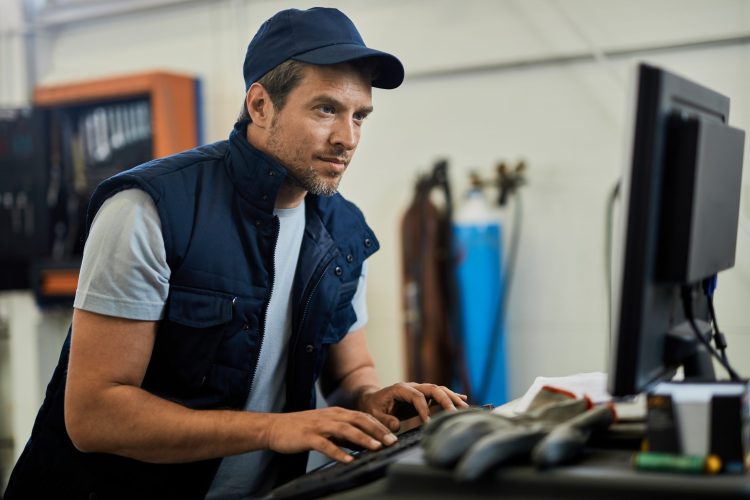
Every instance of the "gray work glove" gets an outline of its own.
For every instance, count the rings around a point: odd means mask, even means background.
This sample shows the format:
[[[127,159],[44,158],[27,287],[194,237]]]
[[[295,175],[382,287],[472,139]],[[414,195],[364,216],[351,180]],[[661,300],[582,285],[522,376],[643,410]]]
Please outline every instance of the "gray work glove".
[[[472,409],[438,415],[425,428],[422,443],[425,459],[431,465],[444,468],[453,468],[455,479],[462,481],[470,481],[511,460],[533,454],[536,463],[540,466],[549,466],[569,460],[580,451],[588,438],[589,429],[612,421],[612,412],[607,408],[593,412],[587,411],[591,404],[587,399],[573,399],[570,395],[545,387],[534,399],[526,412],[517,416],[509,417],[478,409]],[[545,441],[548,435],[554,439]]]

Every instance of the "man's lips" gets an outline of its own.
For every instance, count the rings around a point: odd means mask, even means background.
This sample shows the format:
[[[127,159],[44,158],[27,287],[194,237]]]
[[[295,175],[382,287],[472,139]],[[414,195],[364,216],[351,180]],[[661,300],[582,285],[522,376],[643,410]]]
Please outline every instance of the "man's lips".
[[[336,157],[319,157],[319,159],[329,164],[335,171],[343,172],[346,168],[348,164],[348,159]]]

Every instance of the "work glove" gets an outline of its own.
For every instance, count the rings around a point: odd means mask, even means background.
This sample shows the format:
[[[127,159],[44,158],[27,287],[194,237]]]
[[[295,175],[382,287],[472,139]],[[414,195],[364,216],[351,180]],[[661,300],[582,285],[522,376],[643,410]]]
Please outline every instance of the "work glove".
[[[591,408],[591,402],[587,399],[578,399],[566,392],[545,386],[534,399],[526,412],[512,416],[502,415],[475,408],[437,415],[424,429],[422,443],[426,463],[437,467],[454,469],[454,477],[460,481],[471,481],[511,460],[531,457],[538,467],[547,467],[572,460],[581,452],[592,430],[608,426],[614,416],[612,409],[608,407]]]

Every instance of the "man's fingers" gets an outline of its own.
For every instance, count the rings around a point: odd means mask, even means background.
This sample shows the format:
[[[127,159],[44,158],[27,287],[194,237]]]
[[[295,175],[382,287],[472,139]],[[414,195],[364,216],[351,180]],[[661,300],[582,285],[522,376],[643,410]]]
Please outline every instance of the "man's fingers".
[[[430,418],[430,410],[428,401],[438,404],[446,410],[469,407],[466,402],[467,396],[456,393],[445,386],[438,386],[434,384],[406,383],[398,383],[375,392],[368,398],[364,407],[370,413],[376,416],[378,420],[387,426],[395,432],[400,427],[400,423],[391,415],[395,412],[394,402],[399,401],[409,404],[414,408],[422,421],[427,422]]]
[[[394,443],[397,439],[388,428],[371,415],[356,411],[347,410],[340,408],[326,408],[293,413],[276,415],[269,429],[268,438],[268,448],[281,453],[295,453],[307,450],[316,450],[335,460],[345,462],[351,461],[347,454],[336,445],[336,441],[343,441],[365,449],[376,450]]]
[[[379,410],[375,410],[372,415],[376,418],[393,432],[398,431],[400,427],[400,423],[399,419],[391,415],[386,413]]]
[[[343,413],[338,414],[340,426],[336,431],[336,437],[343,437],[354,443],[367,448],[374,449],[383,445],[390,446],[396,439],[390,429],[382,422],[374,416],[370,414],[360,412],[345,410],[341,410]],[[358,440],[353,440],[348,436],[352,434],[356,436]],[[368,443],[362,442],[361,439],[367,439]],[[348,433],[345,435],[340,433]]]
[[[468,398],[464,395],[461,395],[444,386],[439,386],[432,384],[415,384],[414,388],[418,390],[426,396],[431,398],[443,408],[449,410],[453,410],[460,408],[468,407],[468,404],[464,400]]]
[[[313,436],[310,448],[319,452],[334,460],[345,463],[351,462],[354,458],[345,452],[328,439],[321,436]]]
[[[425,397],[424,393],[416,388],[419,384],[405,384],[401,383],[387,388],[392,391],[392,398],[409,403],[413,406],[421,418],[424,422],[428,421],[430,417],[429,406]]]
[[[321,425],[316,430],[316,435],[311,439],[310,447],[319,451],[332,459],[342,462],[351,462],[351,457],[337,446],[334,441],[343,441],[367,449],[376,450],[394,443],[397,439],[388,428],[371,415],[354,411],[331,408],[332,418]]]
[[[389,445],[393,443],[390,426],[388,422],[369,413],[357,412],[351,412],[354,416],[355,421],[357,426],[373,437],[379,440],[384,444]]]
[[[466,395],[457,393],[444,386],[440,386],[440,389],[445,392],[452,401],[456,408],[463,408],[469,406],[467,402],[468,396]]]
[[[336,422],[330,424],[330,428],[324,429],[324,434],[332,438],[345,441],[351,443],[360,447],[372,450],[377,450],[383,446],[383,442],[374,436],[367,433],[349,422]]]
[[[425,394],[430,396],[431,398],[443,408],[447,410],[455,410],[456,408],[453,401],[449,395],[440,387],[435,385],[429,384],[423,384],[420,388]],[[421,389],[426,385],[427,386],[425,389]]]

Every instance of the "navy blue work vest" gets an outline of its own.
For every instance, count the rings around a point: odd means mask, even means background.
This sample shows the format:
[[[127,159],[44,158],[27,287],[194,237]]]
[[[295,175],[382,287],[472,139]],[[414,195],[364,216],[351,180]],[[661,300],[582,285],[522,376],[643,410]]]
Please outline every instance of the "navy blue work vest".
[[[151,195],[159,213],[171,277],[164,321],[160,322],[151,359],[142,386],[145,390],[193,409],[242,408],[249,393],[263,339],[265,314],[274,277],[273,258],[279,222],[273,215],[274,200],[287,172],[277,162],[249,145],[245,137],[247,124],[237,124],[229,139],[144,164],[105,180],[94,192],[89,207],[88,226],[105,199],[122,190],[135,187]],[[378,242],[358,209],[338,194],[328,197],[306,196],[306,224],[292,291],[292,333],[286,377],[286,411],[306,410],[315,407],[314,384],[325,360],[328,346],[341,340],[356,319],[351,303],[364,260],[379,248]],[[218,466],[219,459],[183,464],[151,464],[113,455],[77,452],[68,437],[63,421],[63,402],[70,338],[69,332],[29,441],[13,472],[5,500],[46,496],[61,498],[203,498]],[[304,472],[307,454],[280,456],[282,476],[280,483]]]

